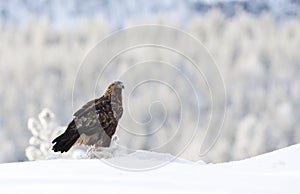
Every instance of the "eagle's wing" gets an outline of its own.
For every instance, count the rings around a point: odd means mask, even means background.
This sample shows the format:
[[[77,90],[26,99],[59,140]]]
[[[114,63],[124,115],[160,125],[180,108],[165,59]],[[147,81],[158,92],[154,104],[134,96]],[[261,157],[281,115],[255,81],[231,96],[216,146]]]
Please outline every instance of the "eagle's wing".
[[[91,101],[86,104],[73,115],[75,116],[74,120],[77,126],[77,129],[79,133],[83,133],[87,135],[92,135],[100,131],[99,130],[99,129],[103,129],[108,135],[108,128],[110,128],[110,126],[116,126],[118,122],[117,121],[114,116],[113,111],[111,105],[110,98],[105,96],[100,97],[102,98],[96,99]]]
[[[93,100],[92,100],[88,102],[84,105],[78,110],[73,114],[73,116],[78,117],[82,114],[88,110],[90,110],[90,109],[95,107],[96,101],[100,99],[95,99]]]
[[[86,139],[86,143],[91,142],[88,144],[93,144],[97,142],[102,137],[109,146],[111,136],[114,134],[118,122],[114,119],[111,107],[110,98],[103,96],[102,97],[88,102],[74,114],[74,118],[67,128],[65,132],[51,142],[56,144],[53,146],[53,150],[56,151],[65,152],[69,150],[72,146],[80,137],[83,134],[88,137],[92,137],[96,134],[96,139],[90,138]],[[107,137],[102,135],[107,134]]]

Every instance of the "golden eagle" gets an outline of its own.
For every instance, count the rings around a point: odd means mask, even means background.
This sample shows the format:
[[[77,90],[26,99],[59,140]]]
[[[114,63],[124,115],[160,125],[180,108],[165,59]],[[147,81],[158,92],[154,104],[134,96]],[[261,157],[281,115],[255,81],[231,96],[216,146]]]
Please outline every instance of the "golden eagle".
[[[117,81],[110,84],[103,96],[94,100],[90,101],[84,105],[81,109],[74,113],[74,118],[69,124],[65,132],[53,140],[52,143],[55,144],[52,149],[56,152],[66,152],[75,144],[93,145],[96,147],[107,147],[110,145],[111,139],[115,132],[118,122],[121,117],[123,112],[122,103],[122,89],[124,89],[123,82]]]

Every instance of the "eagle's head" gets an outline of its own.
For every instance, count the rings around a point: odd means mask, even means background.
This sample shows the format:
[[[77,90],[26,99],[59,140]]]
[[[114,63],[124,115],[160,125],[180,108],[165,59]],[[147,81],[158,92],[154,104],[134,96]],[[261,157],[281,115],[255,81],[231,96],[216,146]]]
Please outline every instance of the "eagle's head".
[[[113,94],[114,93],[121,93],[122,89],[124,89],[124,84],[120,81],[116,81],[112,83],[111,83],[108,87],[104,95],[106,96],[110,95],[109,96]]]

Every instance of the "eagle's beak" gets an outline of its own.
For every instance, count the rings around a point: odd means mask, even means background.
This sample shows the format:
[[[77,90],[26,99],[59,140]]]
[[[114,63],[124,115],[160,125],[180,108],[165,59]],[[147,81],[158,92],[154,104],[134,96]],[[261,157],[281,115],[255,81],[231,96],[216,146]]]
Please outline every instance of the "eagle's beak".
[[[119,86],[121,89],[125,89],[124,84],[122,83],[120,83]]]

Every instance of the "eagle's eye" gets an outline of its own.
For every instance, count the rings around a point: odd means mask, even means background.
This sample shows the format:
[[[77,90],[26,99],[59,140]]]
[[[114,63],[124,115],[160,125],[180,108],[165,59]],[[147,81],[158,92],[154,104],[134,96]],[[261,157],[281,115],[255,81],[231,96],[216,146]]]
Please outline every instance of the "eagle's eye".
[[[125,88],[123,83],[122,82],[118,82],[115,86],[116,88],[123,89]]]

